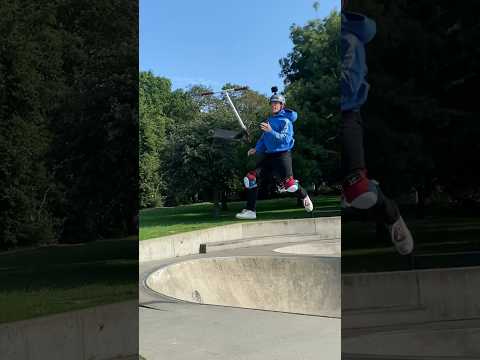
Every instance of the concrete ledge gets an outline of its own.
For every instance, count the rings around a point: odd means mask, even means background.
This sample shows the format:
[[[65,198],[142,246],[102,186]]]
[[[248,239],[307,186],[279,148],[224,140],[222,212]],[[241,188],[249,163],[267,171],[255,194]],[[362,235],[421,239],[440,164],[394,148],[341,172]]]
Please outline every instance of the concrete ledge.
[[[395,272],[356,274],[342,275],[342,298],[343,328],[356,328],[408,324],[437,321],[445,321],[480,318],[480,288],[475,284],[480,284],[480,267],[437,269]]]
[[[128,358],[138,353],[138,300],[119,303],[33,319],[20,321],[12,323],[0,324],[0,346],[2,359],[17,360],[66,360],[100,360]]]
[[[283,235],[307,235],[318,234],[320,239],[329,239],[340,238],[341,234],[341,217],[336,217],[313,218],[284,220],[279,220],[260,222],[239,223],[179,234],[141,241],[139,244],[139,261],[142,262],[165,259],[181,256],[196,254],[199,252],[200,244],[206,244],[214,242],[235,240],[240,239],[251,239],[261,237],[267,237]]]

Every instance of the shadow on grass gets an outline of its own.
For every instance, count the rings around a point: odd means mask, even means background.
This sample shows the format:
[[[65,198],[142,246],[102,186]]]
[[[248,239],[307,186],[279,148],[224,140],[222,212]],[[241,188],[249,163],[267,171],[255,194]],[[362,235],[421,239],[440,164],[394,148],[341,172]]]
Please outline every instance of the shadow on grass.
[[[420,220],[413,218],[412,213],[404,212],[404,216],[415,240],[415,252],[409,256],[401,256],[396,253],[386,233],[379,236],[376,233],[376,225],[371,222],[342,222],[342,273],[391,271],[471,266],[480,266],[480,219],[463,214],[460,216],[455,210],[433,209],[425,219]]]
[[[44,315],[137,298],[138,294],[138,240],[100,241],[78,245],[60,246],[52,246],[12,252],[0,253],[0,283],[2,284],[0,294],[0,308],[9,309],[9,312],[0,312],[0,322],[19,320]]]

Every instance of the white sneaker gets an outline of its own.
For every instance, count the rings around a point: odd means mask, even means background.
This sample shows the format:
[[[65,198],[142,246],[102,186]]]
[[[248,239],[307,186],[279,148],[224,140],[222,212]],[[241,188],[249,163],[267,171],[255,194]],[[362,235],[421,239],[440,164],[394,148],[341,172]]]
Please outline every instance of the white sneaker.
[[[409,230],[402,217],[400,216],[398,220],[393,224],[387,226],[391,240],[399,254],[404,255],[408,255],[413,251],[414,245],[413,239],[411,234]]]
[[[304,207],[307,212],[312,212],[313,210],[313,204],[311,200],[308,195],[303,199],[303,205]]]
[[[238,219],[245,220],[252,220],[256,219],[256,212],[247,209],[243,209],[241,212],[236,214],[236,218]]]

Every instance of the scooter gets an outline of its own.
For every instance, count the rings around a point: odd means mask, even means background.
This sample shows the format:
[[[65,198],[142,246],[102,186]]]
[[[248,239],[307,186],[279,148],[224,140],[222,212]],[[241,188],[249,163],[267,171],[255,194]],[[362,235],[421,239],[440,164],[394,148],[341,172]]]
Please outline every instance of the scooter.
[[[240,132],[230,130],[220,129],[213,129],[209,131],[210,135],[214,138],[216,138],[233,141],[234,140],[241,140],[244,136],[248,142],[250,139],[250,134],[248,130],[240,116],[234,104],[229,95],[229,93],[234,92],[246,90],[249,88],[247,87],[241,87],[235,88],[225,89],[221,91],[215,92],[207,92],[199,94],[202,96],[209,96],[217,94],[221,94],[224,95],[234,114],[240,126],[241,130]]]

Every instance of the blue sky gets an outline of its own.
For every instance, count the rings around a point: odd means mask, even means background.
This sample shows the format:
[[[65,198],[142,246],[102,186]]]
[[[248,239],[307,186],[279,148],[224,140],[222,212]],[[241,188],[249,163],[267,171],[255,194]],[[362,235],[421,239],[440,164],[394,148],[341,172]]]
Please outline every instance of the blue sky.
[[[314,0],[246,0],[242,1],[198,0],[140,0],[140,70],[151,70],[155,75],[167,77],[172,81],[174,88],[184,88],[194,84],[202,84],[218,89],[226,82],[245,85],[264,94],[270,94],[270,86],[275,85],[283,88],[278,61],[289,53],[293,46],[289,37],[291,24],[303,25],[312,18],[324,18],[333,8],[340,9],[340,0],[320,0],[318,12],[313,9]]]

